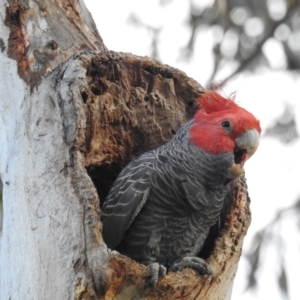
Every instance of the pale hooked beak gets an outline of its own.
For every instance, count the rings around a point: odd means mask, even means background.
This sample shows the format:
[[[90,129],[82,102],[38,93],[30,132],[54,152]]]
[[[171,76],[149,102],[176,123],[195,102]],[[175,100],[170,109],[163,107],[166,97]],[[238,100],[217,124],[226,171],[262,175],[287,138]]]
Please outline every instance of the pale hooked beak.
[[[244,162],[248,159],[254,154],[258,147],[260,139],[260,135],[258,131],[256,129],[252,129],[247,131],[242,135],[235,139],[235,144],[236,146],[234,152],[234,163],[232,167],[231,166],[230,171],[239,176],[240,175],[244,172],[243,168]]]
[[[260,136],[257,130],[256,129],[252,129],[245,132],[244,134],[237,138],[235,140],[236,147],[242,150],[246,150],[248,158],[250,158],[254,153],[257,149],[259,144],[260,138]]]

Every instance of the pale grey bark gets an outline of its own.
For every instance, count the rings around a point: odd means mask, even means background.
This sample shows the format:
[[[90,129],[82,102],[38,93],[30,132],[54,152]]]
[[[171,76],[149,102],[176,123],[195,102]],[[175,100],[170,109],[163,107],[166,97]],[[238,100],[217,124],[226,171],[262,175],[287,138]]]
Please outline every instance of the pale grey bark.
[[[1,170],[4,183],[4,222],[1,255],[1,299],[51,299],[73,299],[76,285],[81,279],[83,285],[94,277],[95,283],[100,283],[101,257],[101,240],[95,239],[93,229],[99,227],[99,207],[87,210],[84,204],[99,205],[95,188],[87,174],[79,151],[73,152],[70,148],[76,145],[81,123],[84,127],[85,112],[75,107],[81,105],[82,101],[80,90],[87,84],[83,81],[85,70],[81,60],[74,58],[46,78],[32,92],[26,91],[16,104],[8,98],[2,100],[2,113],[8,117],[10,122],[2,123],[1,142],[6,134],[7,145],[0,150],[6,154],[5,168]],[[10,107],[12,113],[9,117],[5,112],[5,107]]]
[[[100,288],[100,273],[101,257],[105,256],[106,249],[101,252],[102,239],[100,234],[99,203],[97,193],[84,167],[79,149],[73,149],[81,146],[79,141],[81,126],[84,122],[85,113],[80,106],[82,99],[80,89],[84,88],[85,66],[79,57],[71,59],[50,74],[53,69],[73,54],[85,49],[103,49],[103,45],[92,20],[82,1],[69,3],[57,1],[1,1],[1,19],[0,30],[1,46],[0,65],[0,171],[3,182],[4,214],[1,244],[0,275],[0,299],[72,299],[77,295],[76,286],[84,285],[96,290]]]

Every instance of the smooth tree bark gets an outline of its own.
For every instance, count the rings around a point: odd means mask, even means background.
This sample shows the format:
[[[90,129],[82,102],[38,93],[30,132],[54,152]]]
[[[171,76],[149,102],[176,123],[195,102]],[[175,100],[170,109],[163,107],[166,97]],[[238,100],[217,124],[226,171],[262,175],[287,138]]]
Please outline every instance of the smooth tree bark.
[[[0,299],[226,299],[230,299],[231,290],[242,248],[243,239],[250,223],[249,201],[244,177],[236,181],[226,201],[222,232],[218,238],[210,242],[205,255],[214,272],[214,277],[200,276],[190,269],[175,273],[169,273],[159,281],[155,291],[150,288],[148,268],[107,248],[101,236],[100,207],[117,175],[126,164],[137,155],[167,142],[198,108],[197,98],[204,90],[199,84],[180,71],[150,59],[107,50],[84,3],[80,0],[30,0],[0,0],[0,173],[3,185],[4,216],[1,242],[0,271]]]

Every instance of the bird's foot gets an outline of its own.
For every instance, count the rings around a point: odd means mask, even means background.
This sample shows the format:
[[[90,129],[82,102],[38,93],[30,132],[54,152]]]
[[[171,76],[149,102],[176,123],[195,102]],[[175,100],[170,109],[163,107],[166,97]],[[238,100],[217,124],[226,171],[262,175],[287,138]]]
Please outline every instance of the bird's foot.
[[[150,273],[150,284],[153,290],[155,290],[159,279],[165,276],[166,272],[166,267],[157,263],[152,263],[147,266],[147,267]]]
[[[188,257],[180,257],[175,260],[172,264],[168,271],[170,271],[174,272],[179,271],[185,268],[191,268],[198,272],[201,275],[209,275],[213,276],[213,273],[211,267],[202,259],[198,257],[186,256]]]

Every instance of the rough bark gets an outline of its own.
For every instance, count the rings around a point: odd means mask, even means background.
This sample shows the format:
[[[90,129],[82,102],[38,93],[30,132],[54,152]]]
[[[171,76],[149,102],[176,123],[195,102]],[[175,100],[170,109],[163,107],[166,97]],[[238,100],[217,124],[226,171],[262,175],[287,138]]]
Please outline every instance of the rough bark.
[[[187,269],[176,273],[169,273],[160,281],[155,292],[150,289],[147,268],[107,248],[101,237],[100,206],[119,171],[135,156],[168,141],[176,132],[194,113],[198,105],[196,99],[204,91],[200,85],[180,71],[150,59],[106,50],[90,16],[81,1],[15,1],[1,1],[1,19],[6,21],[0,25],[1,48],[0,95],[0,171],[3,183],[4,216],[0,266],[0,299],[221,299],[229,299],[233,281],[241,251],[243,239],[250,222],[249,202],[244,178],[237,180],[228,201],[228,213],[222,234],[217,240],[208,259],[216,277],[200,277],[192,270]]]

